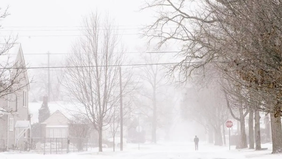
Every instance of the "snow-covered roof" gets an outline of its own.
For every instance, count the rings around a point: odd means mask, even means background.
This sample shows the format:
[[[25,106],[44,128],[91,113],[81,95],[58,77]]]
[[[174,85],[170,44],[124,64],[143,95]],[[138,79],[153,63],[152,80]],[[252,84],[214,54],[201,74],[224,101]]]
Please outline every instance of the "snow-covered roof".
[[[48,118],[43,122],[42,123],[42,124],[53,125],[64,125],[62,126],[70,124],[69,123],[69,119],[63,114],[58,110],[56,111],[52,114],[51,114],[49,118]]]
[[[21,120],[19,121],[17,121],[15,125],[15,128],[30,128],[30,122],[29,121]]]
[[[20,71],[17,69],[8,69],[10,68],[17,67],[21,67],[25,68],[26,66],[24,57],[23,52],[21,46],[21,44],[19,43],[8,44],[9,45],[10,45],[8,50],[6,50],[5,46],[8,45],[6,44],[0,43],[0,68],[2,68],[1,80],[5,80],[4,81],[12,77],[14,72],[14,75],[20,73],[20,74],[23,73],[23,75],[26,81],[24,82],[28,83],[28,76],[26,71]],[[7,51],[5,51],[3,53],[3,48]],[[29,85],[27,88],[29,89]]]
[[[8,114],[5,112],[7,112],[4,108],[0,107],[0,117],[4,115],[4,114]]]
[[[6,109],[5,109],[1,107],[0,108],[0,112],[6,112]]]
[[[73,115],[78,114],[82,112],[81,107],[78,106],[80,105],[76,103],[72,103],[68,102],[59,101],[57,102],[49,102],[48,105],[50,112],[50,114],[52,114],[56,112],[58,110],[69,119],[72,119]],[[38,123],[39,108],[40,110],[42,103],[42,101],[40,102],[30,102],[29,105],[29,112],[31,115],[31,124]]]
[[[13,45],[13,46],[2,54],[1,53],[0,59],[0,63],[1,67],[11,67],[17,62],[17,58],[19,54],[19,52],[22,52],[21,48],[21,44],[17,43],[16,43],[14,44]],[[4,44],[0,44],[0,51],[2,51],[1,47],[2,48]]]

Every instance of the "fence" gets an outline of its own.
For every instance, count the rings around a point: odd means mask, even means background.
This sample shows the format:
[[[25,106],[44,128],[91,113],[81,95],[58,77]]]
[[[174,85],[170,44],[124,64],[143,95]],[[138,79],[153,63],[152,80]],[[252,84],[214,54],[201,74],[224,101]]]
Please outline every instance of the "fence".
[[[6,149],[6,142],[5,144],[6,140],[4,139],[0,139],[0,152],[7,150]]]
[[[36,151],[37,153],[48,154],[59,154],[73,152],[83,151],[87,151],[90,146],[94,144],[92,144],[88,143],[89,139],[85,138],[33,138],[31,139],[30,150],[32,151]]]

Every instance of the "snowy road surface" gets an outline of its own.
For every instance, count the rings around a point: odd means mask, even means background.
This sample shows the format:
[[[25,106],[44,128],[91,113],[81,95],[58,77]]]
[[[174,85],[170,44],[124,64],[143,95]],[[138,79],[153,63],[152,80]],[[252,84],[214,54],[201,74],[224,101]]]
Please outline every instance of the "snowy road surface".
[[[228,147],[219,147],[207,144],[201,143],[199,147],[199,151],[195,151],[192,143],[160,143],[156,144],[146,144],[140,145],[140,149],[138,149],[138,145],[134,144],[128,144],[123,152],[117,151],[113,153],[111,148],[104,149],[104,152],[98,154],[97,149],[92,151],[75,153],[53,155],[55,154],[46,154],[46,155],[31,153],[30,151],[29,153],[23,152],[24,153],[8,152],[0,153],[0,159],[53,159],[57,158],[62,159],[121,159],[243,159],[247,158],[254,159],[281,159],[282,155],[278,154],[272,155],[271,150],[257,151],[247,149],[241,150],[235,150],[232,146],[231,150],[228,150]]]

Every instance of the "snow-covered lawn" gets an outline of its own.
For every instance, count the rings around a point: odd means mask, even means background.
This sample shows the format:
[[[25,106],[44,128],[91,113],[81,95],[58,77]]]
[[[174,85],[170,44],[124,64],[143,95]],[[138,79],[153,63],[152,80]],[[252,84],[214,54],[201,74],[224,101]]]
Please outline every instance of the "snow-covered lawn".
[[[188,143],[165,142],[167,143],[149,144],[141,144],[140,147],[136,144],[127,144],[127,147],[124,148],[124,151],[120,152],[118,147],[115,153],[114,151],[113,153],[112,148],[105,148],[104,152],[100,153],[95,149],[86,152],[82,152],[65,154],[60,154],[56,155],[52,154],[45,154],[47,155],[33,153],[21,152],[23,153],[15,152],[8,152],[0,153],[0,159],[21,159],[25,158],[32,159],[52,159],[56,158],[63,159],[88,159],[92,158],[99,159],[243,159],[247,158],[254,159],[282,159],[282,154],[271,154],[271,145],[264,145],[262,146],[269,149],[266,150],[258,151],[247,149],[237,150],[233,147],[229,150],[228,146],[224,147],[215,146],[208,144],[201,143],[199,146],[199,150],[197,151],[194,150],[194,146],[192,142]]]

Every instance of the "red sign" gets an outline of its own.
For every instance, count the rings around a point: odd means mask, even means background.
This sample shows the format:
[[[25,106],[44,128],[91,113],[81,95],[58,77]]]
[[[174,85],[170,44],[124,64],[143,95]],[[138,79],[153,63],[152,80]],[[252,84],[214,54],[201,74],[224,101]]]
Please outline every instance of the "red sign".
[[[229,120],[227,121],[226,122],[226,126],[227,128],[231,128],[233,126],[233,122]]]

